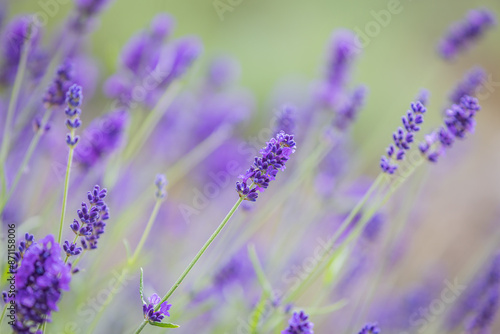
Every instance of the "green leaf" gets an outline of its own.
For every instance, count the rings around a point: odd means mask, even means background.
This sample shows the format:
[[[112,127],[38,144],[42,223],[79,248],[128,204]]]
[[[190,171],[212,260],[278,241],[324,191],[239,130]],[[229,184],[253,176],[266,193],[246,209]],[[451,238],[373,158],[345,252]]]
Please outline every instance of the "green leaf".
[[[143,291],[143,270],[141,266],[140,271],[141,269],[140,282],[140,293],[141,299],[143,303],[143,304],[147,304],[144,298]]]
[[[149,324],[155,326],[165,328],[179,328],[180,326],[176,324],[171,323],[167,323],[155,322],[149,321]]]

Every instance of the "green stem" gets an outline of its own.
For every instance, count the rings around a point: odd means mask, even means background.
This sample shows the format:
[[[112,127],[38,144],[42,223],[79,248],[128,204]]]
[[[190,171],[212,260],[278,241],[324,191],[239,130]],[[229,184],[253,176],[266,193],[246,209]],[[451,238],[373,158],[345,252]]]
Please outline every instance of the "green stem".
[[[6,313],[8,305],[6,304],[3,309],[0,317],[0,327],[2,323]]]
[[[21,178],[23,173],[33,154],[39,142],[41,137],[45,130],[45,127],[49,120],[52,113],[52,109],[46,109],[42,120],[39,128],[32,139],[26,152],[19,168],[18,169],[13,182],[5,198],[4,197],[0,206],[0,213],[2,212],[9,199],[14,192]]]
[[[188,266],[170,289],[158,304],[155,308],[155,312],[159,309],[162,303],[168,300],[168,299],[175,291],[180,285],[191,270],[200,258],[229,221],[243,201],[243,198],[240,197],[218,227],[206,242],[193,259]],[[144,320],[134,333],[137,334],[141,332],[148,322]]]
[[[69,150],[65,180],[63,197],[60,223],[58,237],[58,241],[59,245],[61,243],[62,233],[63,226],[66,212],[67,200],[67,196],[69,187],[69,183],[71,168],[73,157],[74,150],[74,146],[71,146]],[[71,129],[71,135],[70,133],[71,138],[74,138],[75,133],[75,129]]]
[[[133,265],[137,259],[142,250],[143,247],[147,239],[158,214],[162,201],[161,199],[157,199],[155,205],[151,214],[148,222],[140,240],[132,256],[129,260],[130,265]]]
[[[6,180],[5,173],[5,163],[7,156],[8,151],[10,144],[10,138],[13,120],[14,113],[16,109],[21,87],[25,72],[30,48],[31,26],[28,29],[29,33],[27,38],[22,46],[21,55],[15,79],[9,103],[7,112],[7,116],[5,121],[3,138],[0,150],[0,168],[1,172],[0,175],[2,180]]]

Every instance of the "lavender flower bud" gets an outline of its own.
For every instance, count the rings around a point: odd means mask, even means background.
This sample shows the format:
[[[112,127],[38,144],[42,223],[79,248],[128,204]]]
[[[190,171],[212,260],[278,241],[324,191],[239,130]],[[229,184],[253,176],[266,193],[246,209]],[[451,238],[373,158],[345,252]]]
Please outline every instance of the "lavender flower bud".
[[[169,311],[172,305],[165,301],[161,305],[158,311],[155,312],[154,310],[159,303],[161,302],[161,298],[157,294],[153,294],[148,300],[149,304],[143,304],[143,311],[144,319],[148,321],[155,322],[161,322],[165,316],[169,317],[170,315]]]
[[[361,330],[359,333],[360,334],[377,334],[382,333],[377,325],[378,324],[366,324]]]
[[[165,188],[168,182],[167,183],[166,177],[162,174],[158,174],[156,177],[155,184],[157,188],[156,194],[155,195],[157,199],[163,199],[165,198],[167,193]]]
[[[462,81],[457,84],[455,88],[450,95],[449,99],[452,103],[459,104],[462,97],[467,96],[474,96],[477,90],[486,79],[486,72],[482,68],[478,67],[468,72],[464,77]]]

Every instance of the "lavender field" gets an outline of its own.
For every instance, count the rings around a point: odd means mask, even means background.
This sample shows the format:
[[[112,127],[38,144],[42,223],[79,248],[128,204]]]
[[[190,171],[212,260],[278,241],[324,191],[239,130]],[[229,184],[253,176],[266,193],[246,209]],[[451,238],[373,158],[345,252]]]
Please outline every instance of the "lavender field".
[[[0,292],[0,333],[75,334],[95,333],[264,334],[499,334],[500,328],[500,39],[498,1],[366,0],[355,1],[215,0],[0,0]]]

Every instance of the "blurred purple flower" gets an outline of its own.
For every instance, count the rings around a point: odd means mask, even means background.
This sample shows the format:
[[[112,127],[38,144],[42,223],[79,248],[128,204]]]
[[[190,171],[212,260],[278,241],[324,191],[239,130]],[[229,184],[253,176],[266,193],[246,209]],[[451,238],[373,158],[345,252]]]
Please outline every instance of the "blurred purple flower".
[[[442,57],[448,60],[454,58],[462,51],[468,48],[472,43],[483,35],[485,31],[496,24],[496,20],[494,14],[487,9],[475,9],[468,12],[465,18],[461,21],[455,22],[449,29],[447,33],[440,42],[438,46],[438,50]]]
[[[85,130],[82,135],[81,143],[75,151],[75,159],[85,167],[88,168],[93,166],[117,149],[121,143],[125,129],[128,123],[129,117],[128,113],[122,110],[118,110],[107,114],[93,121]]]
[[[66,94],[73,78],[73,65],[69,62],[64,62],[58,69],[55,77],[48,89],[43,99],[46,108],[49,108],[53,106],[59,106],[63,105],[66,101]]]
[[[348,100],[343,106],[338,109],[334,122],[335,127],[342,131],[346,130],[348,126],[352,124],[356,120],[357,115],[364,105],[367,93],[367,88],[364,86],[358,86],[351,95]]]

